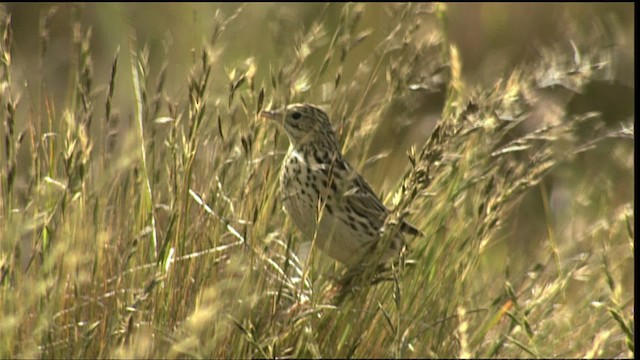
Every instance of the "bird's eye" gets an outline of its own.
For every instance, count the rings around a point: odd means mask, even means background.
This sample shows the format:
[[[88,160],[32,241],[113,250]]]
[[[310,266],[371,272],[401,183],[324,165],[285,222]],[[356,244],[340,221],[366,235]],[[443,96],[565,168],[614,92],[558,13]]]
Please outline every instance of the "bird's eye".
[[[299,112],[295,112],[290,116],[295,120],[297,120],[301,118],[302,116],[303,115]]]

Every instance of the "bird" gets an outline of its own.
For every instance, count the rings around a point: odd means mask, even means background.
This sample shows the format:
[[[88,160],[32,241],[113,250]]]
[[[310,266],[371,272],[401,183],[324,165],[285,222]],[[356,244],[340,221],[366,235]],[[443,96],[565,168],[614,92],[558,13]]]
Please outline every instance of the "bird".
[[[282,163],[279,179],[284,208],[294,224],[309,240],[315,240],[316,245],[330,257],[349,267],[354,267],[375,250],[376,244],[384,238],[390,237],[389,246],[382,250],[381,264],[398,255],[404,243],[403,232],[414,236],[421,235],[420,231],[405,221],[401,221],[399,226],[387,227],[386,222],[391,213],[378,197],[364,178],[356,171],[342,155],[337,137],[326,112],[314,105],[306,103],[294,103],[281,108],[260,111],[259,117],[268,119],[282,127],[288,138],[290,145]],[[394,229],[387,232],[385,228]]]

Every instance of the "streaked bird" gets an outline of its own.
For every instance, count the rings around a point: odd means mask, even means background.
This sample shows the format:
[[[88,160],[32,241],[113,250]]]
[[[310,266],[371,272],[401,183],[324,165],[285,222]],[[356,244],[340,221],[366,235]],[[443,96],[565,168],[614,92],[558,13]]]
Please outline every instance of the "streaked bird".
[[[282,126],[291,144],[281,166],[280,185],[285,210],[302,233],[310,240],[315,239],[317,246],[328,255],[350,267],[359,263],[367,254],[371,254],[377,242],[385,236],[389,237],[390,246],[383,251],[381,263],[399,254],[404,241],[402,231],[415,236],[421,233],[417,229],[404,221],[390,233],[386,234],[385,223],[390,213],[362,176],[343,158],[338,141],[327,114],[318,107],[308,104],[291,104],[282,109],[262,111],[259,116],[272,120]]]

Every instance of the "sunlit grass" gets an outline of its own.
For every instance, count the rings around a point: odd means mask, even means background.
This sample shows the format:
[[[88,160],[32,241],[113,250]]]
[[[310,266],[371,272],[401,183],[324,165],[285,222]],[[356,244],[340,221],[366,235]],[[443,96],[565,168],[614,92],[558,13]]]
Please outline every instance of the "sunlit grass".
[[[91,45],[95,35],[78,17],[73,26],[70,80],[63,97],[47,87],[43,76],[25,88],[16,80],[11,15],[0,10],[0,93],[2,128],[0,223],[0,358],[185,357],[224,358],[275,357],[634,357],[633,289],[634,207],[632,187],[634,130],[631,113],[620,119],[607,118],[607,112],[577,111],[573,105],[588,96],[589,85],[616,81],[610,69],[615,59],[605,31],[583,34],[579,25],[568,24],[566,37],[555,46],[542,48],[489,87],[468,85],[462,73],[463,57],[447,37],[447,6],[426,4],[384,4],[384,25],[372,29],[362,20],[375,9],[362,3],[321,6],[307,26],[297,27],[290,21],[268,25],[275,54],[238,59],[228,57],[229,40],[228,27],[248,23],[247,5],[211,17],[211,31],[191,54],[191,70],[180,75],[181,84],[169,83],[169,47],[160,61],[130,31],[129,47],[111,50],[106,68],[97,68]],[[386,274],[389,280],[338,295],[335,284],[345,270],[315,249],[309,261],[298,257],[302,239],[281,208],[277,178],[287,142],[283,134],[256,118],[262,108],[301,100],[327,106],[347,158],[365,175],[393,212],[393,219],[406,218],[426,235],[410,240],[408,248]],[[438,122],[429,125],[421,106],[436,93],[443,99]],[[46,60],[52,11],[43,13],[40,28],[40,64]],[[531,226],[544,235],[533,251],[521,240],[532,241]],[[541,209],[532,217],[528,208]]]

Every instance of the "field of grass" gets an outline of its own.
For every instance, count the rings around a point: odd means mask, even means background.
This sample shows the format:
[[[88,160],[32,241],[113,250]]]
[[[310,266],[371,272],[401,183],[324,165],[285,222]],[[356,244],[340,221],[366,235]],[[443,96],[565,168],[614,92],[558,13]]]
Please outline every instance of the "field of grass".
[[[634,6],[630,4],[481,4],[178,4],[11,4],[0,5],[0,358],[80,358],[517,357],[634,357]],[[288,142],[281,130],[257,118],[259,110],[294,102],[310,102],[327,108],[348,161],[362,173],[397,218],[405,218],[425,234],[412,240],[385,274],[386,280],[339,295],[335,284],[346,269],[313,248],[307,258],[299,256],[306,242],[282,209],[277,177]]]

